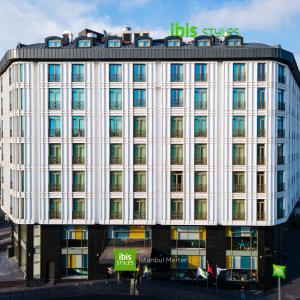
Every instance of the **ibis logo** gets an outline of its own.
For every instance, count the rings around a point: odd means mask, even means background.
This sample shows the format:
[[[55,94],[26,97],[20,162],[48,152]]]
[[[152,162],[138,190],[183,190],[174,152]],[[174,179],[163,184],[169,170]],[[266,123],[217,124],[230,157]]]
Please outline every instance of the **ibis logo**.
[[[115,271],[135,271],[136,269],[136,250],[134,249],[115,249],[114,252],[115,263],[114,267]]]

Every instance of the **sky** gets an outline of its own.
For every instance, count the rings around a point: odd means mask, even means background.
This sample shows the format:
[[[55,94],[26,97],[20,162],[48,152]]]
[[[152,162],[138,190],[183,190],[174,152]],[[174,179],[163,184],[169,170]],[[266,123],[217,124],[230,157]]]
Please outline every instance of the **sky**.
[[[152,37],[164,37],[170,34],[170,22],[177,22],[181,24],[188,22],[199,30],[203,28],[225,28],[238,27],[245,42],[259,42],[271,45],[280,45],[285,49],[293,52],[300,67],[300,0],[162,0],[47,0],[0,0],[0,58],[9,49],[15,48],[18,43],[28,44],[38,42],[43,42],[45,37],[52,35],[61,35],[64,30],[73,32],[75,38],[82,29],[87,28],[101,32],[106,31],[113,34],[120,34],[122,26],[129,26],[135,31],[143,30],[148,31]]]

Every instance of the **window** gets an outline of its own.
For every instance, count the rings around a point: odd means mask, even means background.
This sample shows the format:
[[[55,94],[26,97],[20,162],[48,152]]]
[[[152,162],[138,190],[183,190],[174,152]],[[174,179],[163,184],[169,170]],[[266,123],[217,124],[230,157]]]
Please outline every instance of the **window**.
[[[144,144],[134,144],[134,156],[133,158],[134,164],[142,165],[146,164],[146,145]]]
[[[194,135],[196,137],[207,137],[207,117],[201,116],[202,117],[199,116],[195,117],[195,121]]]
[[[146,101],[145,97],[146,93],[145,89],[134,89],[133,92],[133,106],[136,107],[145,107],[146,105]]]
[[[194,177],[194,190],[197,194],[197,192],[206,193],[207,191],[207,172],[205,171],[196,171]]]
[[[150,47],[151,43],[149,39],[139,39],[138,42],[138,47]]]
[[[61,172],[59,171],[49,171],[49,192],[60,192],[61,190]]]
[[[264,63],[258,63],[257,68],[257,80],[260,81],[265,81],[266,79],[265,72],[266,64]]]
[[[211,46],[211,43],[209,39],[205,40],[200,40],[196,41],[199,43],[197,43],[198,47],[206,47]]]
[[[243,116],[234,116],[233,119],[233,137],[245,137],[245,117]]]
[[[109,40],[108,41],[108,47],[110,48],[121,47],[121,41],[118,39],[111,39]]]
[[[122,171],[111,171],[110,174],[110,192],[122,192]]]
[[[183,81],[183,65],[181,64],[171,64],[171,82],[179,82]]]
[[[278,138],[283,138],[285,137],[284,122],[284,117],[277,117],[277,128]]]
[[[233,193],[244,193],[245,191],[245,176],[244,172],[233,172]]]
[[[280,170],[282,171],[277,171],[277,192],[281,192],[285,190],[284,175],[284,171]]]
[[[72,218],[75,219],[85,219],[85,199],[79,198],[74,198],[73,201],[73,205]]]
[[[171,107],[183,107],[183,90],[181,89],[171,89]]]
[[[194,202],[194,216],[195,220],[206,220],[207,218],[207,200],[205,199],[195,199]]]
[[[73,192],[84,192],[85,190],[85,172],[83,171],[73,171]]]
[[[109,81],[112,82],[121,82],[122,80],[122,65],[120,64],[110,64],[109,67]]]
[[[182,138],[183,136],[183,117],[177,116],[171,116],[171,137],[174,138]]]
[[[74,164],[84,164],[85,162],[85,145],[83,144],[73,144],[72,162]]]
[[[257,164],[260,165],[264,165],[265,163],[265,148],[264,144],[257,144]]]
[[[263,116],[258,116],[257,119],[257,137],[265,137],[265,117]]]
[[[194,163],[196,165],[206,165],[207,163],[207,145],[205,144],[195,144]]]
[[[235,220],[245,220],[245,200],[241,199],[233,199],[232,206],[232,219]]]
[[[284,198],[280,197],[282,198],[277,198],[277,219],[280,219],[285,217],[284,202]]]
[[[49,164],[61,164],[61,144],[49,144]]]
[[[144,171],[134,171],[134,192],[146,192],[146,172]]]
[[[133,127],[134,133],[134,137],[146,137],[146,117],[142,116],[134,116],[134,122]]]
[[[284,84],[285,84],[285,69],[283,65],[278,65],[278,82]]]
[[[49,110],[59,110],[61,107],[61,90],[57,88],[50,88],[49,91]]]
[[[60,82],[61,78],[60,80],[60,65],[58,64],[51,64],[49,65],[48,66],[48,81],[51,82]]]
[[[284,164],[285,163],[284,150],[284,144],[280,143],[282,144],[277,144],[277,164],[280,165]]]
[[[245,89],[238,88],[234,88],[233,91],[233,109],[245,109]]]
[[[171,192],[183,192],[183,172],[181,171],[171,171]]]
[[[122,219],[122,199],[110,199],[110,219]]]
[[[61,199],[54,199],[50,198],[49,201],[49,219],[61,219]]]
[[[24,82],[25,77],[25,73],[24,64],[19,64],[19,80],[20,82]]]
[[[122,137],[122,117],[121,117],[113,116],[115,117],[110,117],[110,137]]]
[[[122,164],[122,144],[110,144],[110,164]]]
[[[83,82],[84,80],[84,65],[82,64],[73,64],[72,67],[72,82]]]
[[[227,44],[229,47],[240,46],[241,46],[241,40],[239,39],[235,39],[231,38],[229,39],[228,40]]]
[[[243,63],[234,63],[233,66],[233,81],[245,81],[245,64]]]
[[[171,199],[171,220],[182,220],[183,218],[183,200],[181,199]]]
[[[195,81],[198,81],[203,82],[207,81],[207,64],[195,64]]]
[[[91,40],[87,39],[80,39],[82,40],[78,40],[77,43],[77,47],[82,48],[91,47]]]
[[[73,89],[72,90],[72,109],[75,110],[83,110],[85,106],[85,99],[84,89],[82,88],[75,88]]]
[[[195,88],[194,97],[194,102],[195,110],[206,110],[207,108],[207,89],[201,88]]]
[[[169,39],[167,42],[167,46],[170,47],[180,47],[181,44],[180,39]]]
[[[85,118],[82,116],[77,116],[72,118],[72,136],[75,137],[84,137],[85,135]]]
[[[59,137],[61,136],[61,132],[60,117],[49,117],[49,137]]]
[[[257,91],[257,109],[265,109],[265,88],[258,88]]]
[[[51,39],[53,40],[48,40],[48,42],[47,46],[50,48],[58,48],[62,46],[62,43],[60,39]]]
[[[122,108],[122,89],[118,88],[110,88],[109,93],[109,99],[110,110],[121,110]]]
[[[245,163],[245,145],[243,144],[233,144],[233,155],[232,162],[233,160],[233,165],[244,165]]]
[[[263,199],[258,199],[257,202],[257,221],[264,221],[265,219],[265,200]]]
[[[134,199],[134,207],[133,218],[137,220],[142,220],[146,219],[146,199]]]
[[[277,101],[278,110],[283,111],[285,111],[285,105],[284,94],[284,90],[279,89],[278,92],[278,103]]]
[[[257,172],[257,193],[265,193],[265,173],[263,172]]]
[[[171,164],[174,165],[182,165],[183,163],[183,145],[181,144],[172,144],[171,147]]]
[[[133,64],[133,81],[136,82],[145,82],[145,64]]]

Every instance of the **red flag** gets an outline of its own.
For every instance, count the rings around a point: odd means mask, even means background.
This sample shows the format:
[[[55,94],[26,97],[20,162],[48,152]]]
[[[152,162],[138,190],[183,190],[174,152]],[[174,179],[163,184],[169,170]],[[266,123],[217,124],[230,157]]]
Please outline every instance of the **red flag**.
[[[209,263],[208,266],[207,270],[208,274],[212,275],[215,279],[215,275],[213,269]]]

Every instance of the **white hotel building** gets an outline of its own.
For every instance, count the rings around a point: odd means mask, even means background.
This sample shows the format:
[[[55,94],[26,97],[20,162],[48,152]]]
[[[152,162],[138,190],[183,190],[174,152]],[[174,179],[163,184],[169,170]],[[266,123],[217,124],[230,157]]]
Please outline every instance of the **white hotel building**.
[[[104,277],[106,265],[113,264],[113,249],[123,247],[137,248],[139,257],[181,257],[181,263],[143,265],[144,272],[151,271],[153,278],[192,279],[198,266],[207,269],[207,261],[214,267],[228,268],[223,277],[226,282],[245,282],[265,284],[270,281],[272,262],[284,262],[286,224],[299,197],[300,75],[293,54],[277,46],[244,42],[241,36],[229,36],[223,41],[207,36],[199,36],[190,44],[175,36],[155,40],[144,34],[123,33],[122,37],[108,36],[86,29],[73,41],[69,35],[45,38],[45,43],[29,45],[19,44],[16,49],[9,50],[0,63],[1,130],[0,134],[1,156],[1,208],[12,222],[13,246],[11,254],[15,256],[29,283],[81,279],[96,279]]]

